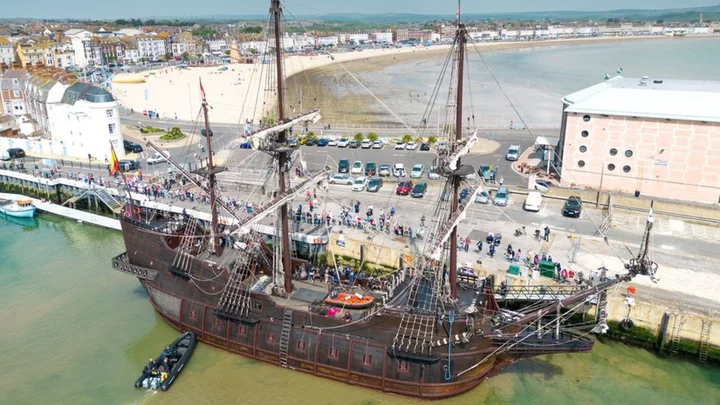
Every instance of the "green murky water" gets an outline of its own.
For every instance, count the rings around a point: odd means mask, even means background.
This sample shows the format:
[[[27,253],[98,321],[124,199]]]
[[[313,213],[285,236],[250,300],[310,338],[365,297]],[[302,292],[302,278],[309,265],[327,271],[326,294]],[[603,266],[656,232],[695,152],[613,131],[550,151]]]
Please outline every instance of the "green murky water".
[[[0,218],[0,404],[262,404],[410,404],[410,400],[350,386],[263,364],[200,345],[188,367],[170,391],[153,393],[134,389],[133,384],[146,359],[153,356],[177,334],[156,316],[135,279],[112,270],[108,262],[112,256],[123,251],[122,235],[116,232],[44,215],[36,222],[17,224]],[[597,404],[604,403],[671,404],[720,404],[720,371],[685,362],[660,359],[648,352],[615,344],[598,344],[592,354],[549,356],[521,362],[467,394],[441,402],[451,404]]]

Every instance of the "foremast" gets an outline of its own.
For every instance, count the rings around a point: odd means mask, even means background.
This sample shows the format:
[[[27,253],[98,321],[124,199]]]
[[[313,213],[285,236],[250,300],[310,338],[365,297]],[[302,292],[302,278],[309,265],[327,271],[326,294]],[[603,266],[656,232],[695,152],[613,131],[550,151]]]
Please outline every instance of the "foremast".
[[[211,228],[210,233],[212,254],[221,255],[218,234],[218,214],[216,205],[217,201],[215,189],[217,181],[213,159],[213,154],[208,114],[208,105],[202,83],[200,78],[200,86],[202,97],[202,106],[204,117],[204,123],[208,156],[207,172],[208,186],[208,190],[210,199],[211,219]]]

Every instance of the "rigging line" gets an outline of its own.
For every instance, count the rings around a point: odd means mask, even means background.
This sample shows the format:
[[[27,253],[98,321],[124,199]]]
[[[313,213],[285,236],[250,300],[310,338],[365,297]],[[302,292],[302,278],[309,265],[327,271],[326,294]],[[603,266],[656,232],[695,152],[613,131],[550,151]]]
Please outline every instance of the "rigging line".
[[[337,64],[351,77],[369,94],[381,105],[400,123],[412,132],[416,136],[418,136],[418,132],[414,128],[408,124],[399,116],[383,102],[371,91],[352,73],[340,62],[335,59],[328,51],[323,49],[326,55],[330,57],[332,61],[333,61]],[[308,31],[289,10],[286,10],[296,22],[298,22],[305,32],[305,33],[309,33]]]
[[[455,38],[453,43],[447,54],[439,77],[438,78],[431,94],[431,98],[422,116],[426,124],[423,129],[423,134],[427,127],[427,121],[430,117],[434,108],[437,99],[439,95],[441,86],[444,81],[445,74],[446,74],[448,65],[450,65],[454,51],[457,40],[457,38]]]

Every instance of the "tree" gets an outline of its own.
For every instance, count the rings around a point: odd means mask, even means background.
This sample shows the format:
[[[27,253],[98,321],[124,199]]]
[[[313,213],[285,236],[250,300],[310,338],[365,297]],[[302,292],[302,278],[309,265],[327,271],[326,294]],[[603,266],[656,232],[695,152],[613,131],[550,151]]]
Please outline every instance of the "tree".
[[[185,51],[181,56],[182,56],[183,60],[187,61],[190,57],[190,56],[189,52]]]
[[[231,52],[230,50],[226,50],[225,49],[224,54],[229,56]]]
[[[372,132],[370,132],[367,136],[368,140],[374,142],[378,140],[378,137],[376,133]]]
[[[429,136],[427,141],[429,144],[433,144],[437,142],[437,138],[434,136]]]
[[[258,34],[262,32],[263,28],[260,26],[254,26],[252,27],[245,27],[240,30],[241,33],[252,34]]]
[[[365,139],[362,133],[359,132],[354,135],[354,140],[359,142]]]
[[[306,134],[306,138],[315,138],[316,136],[316,134],[314,132],[310,131]]]
[[[402,140],[403,143],[407,143],[411,142],[413,138],[412,135],[408,134],[404,134],[406,135],[403,135]]]

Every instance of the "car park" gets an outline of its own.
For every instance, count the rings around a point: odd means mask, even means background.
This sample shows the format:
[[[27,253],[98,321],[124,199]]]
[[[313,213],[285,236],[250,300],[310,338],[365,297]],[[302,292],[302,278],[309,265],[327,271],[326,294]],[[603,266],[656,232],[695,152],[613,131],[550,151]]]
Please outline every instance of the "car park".
[[[509,193],[507,188],[505,187],[500,187],[495,194],[494,198],[493,199],[493,204],[497,206],[507,206],[509,199]]]
[[[136,143],[125,140],[123,142],[124,149],[126,152],[139,153],[143,152],[143,150],[142,146]]]
[[[346,158],[341,158],[338,164],[338,173],[348,173],[350,169],[350,164],[348,159]]]
[[[440,176],[437,172],[435,167],[433,166],[431,166],[428,171],[428,178],[431,180],[437,180],[441,177]]]
[[[383,185],[383,180],[379,177],[374,177],[368,182],[367,186],[366,191],[371,192],[378,192]]]
[[[337,146],[338,144],[338,140],[333,138],[334,139],[328,139],[328,143],[327,146]]]
[[[419,145],[415,142],[410,142],[406,144],[405,149],[408,150],[416,150],[418,146]]]
[[[368,161],[365,165],[365,175],[371,177],[377,174],[377,168],[376,163],[372,161]]]
[[[382,149],[384,145],[383,142],[378,140],[379,141],[375,141],[372,146],[373,149]]]
[[[422,164],[415,164],[411,170],[410,177],[413,178],[421,178],[424,172],[424,165]]]
[[[203,136],[207,136],[207,134],[206,129],[201,129],[201,135]],[[209,136],[212,137],[213,135],[213,131],[211,130],[209,130]]]
[[[488,191],[481,190],[483,191],[478,192],[476,196],[475,201],[477,203],[483,204],[487,204],[489,201],[489,196],[487,192]]]
[[[367,185],[368,182],[366,177],[360,177],[356,178],[352,185],[352,191],[363,191]]]
[[[6,150],[10,158],[22,158],[26,156],[25,152],[23,149],[19,148],[11,148]]]
[[[397,150],[404,150],[406,146],[404,142],[400,141],[397,141],[395,144],[394,149]]]
[[[430,151],[431,148],[429,143],[425,142],[423,142],[420,146],[420,150],[423,151]]]
[[[508,150],[505,156],[505,159],[509,161],[517,161],[519,157],[520,153],[520,145],[511,145]]]
[[[535,212],[539,212],[541,208],[542,204],[542,194],[536,191],[532,191],[534,192],[529,192],[526,198],[523,208],[527,211]]]
[[[366,139],[361,141],[361,148],[364,149],[370,149],[372,146],[372,142],[369,140]]]
[[[327,139],[323,138],[322,138],[318,140],[316,146],[319,147],[323,147],[327,146],[329,142]]]
[[[405,180],[405,181],[400,182],[396,189],[396,194],[401,195],[408,195],[413,187],[413,182],[409,180]]]
[[[363,170],[363,165],[362,161],[355,161],[352,166],[351,170],[351,174],[362,174]]]
[[[404,177],[406,176],[406,172],[403,164],[399,163],[397,163],[392,166],[392,173],[394,177]]]
[[[562,215],[565,216],[579,218],[582,212],[582,201],[580,197],[570,196],[565,203],[562,210]]]
[[[349,143],[350,143],[349,139],[345,138],[341,138],[337,143],[337,147],[342,148],[348,147]]]
[[[167,162],[167,158],[162,154],[158,152],[157,152],[152,156],[148,158],[147,159],[147,164],[150,165],[166,162]],[[169,156],[169,152],[165,150],[165,151],[162,152],[167,156]]]
[[[347,174],[342,173],[338,173],[331,177],[329,182],[331,183],[329,184],[337,184],[352,185],[354,182],[356,180]]]
[[[349,148],[359,148],[360,146],[360,142],[356,141],[357,140],[353,140],[349,142]]]
[[[425,194],[427,189],[427,183],[423,182],[419,182],[412,188],[411,193],[411,197],[416,198],[420,198],[424,197]]]

